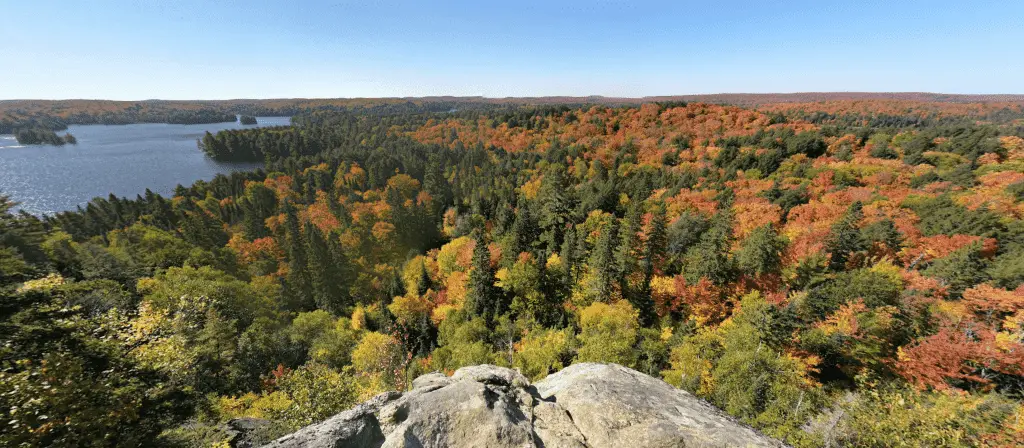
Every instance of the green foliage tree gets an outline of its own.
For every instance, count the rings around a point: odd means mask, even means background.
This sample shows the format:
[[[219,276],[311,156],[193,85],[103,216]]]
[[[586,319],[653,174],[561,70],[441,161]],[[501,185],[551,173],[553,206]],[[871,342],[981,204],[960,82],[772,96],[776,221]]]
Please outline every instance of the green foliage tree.
[[[544,329],[539,328],[529,331],[519,344],[514,356],[513,366],[521,370],[523,374],[532,380],[539,380],[552,373],[559,371],[571,362],[574,354],[576,342],[574,333],[569,329]]]
[[[503,295],[495,287],[494,271],[490,261],[490,252],[482,235],[478,234],[474,238],[475,242],[472,259],[472,268],[469,274],[469,284],[467,296],[467,303],[474,315],[481,317],[487,322],[491,322],[506,309]]]
[[[740,248],[736,255],[737,264],[740,270],[749,275],[757,276],[767,274],[779,274],[782,266],[782,254],[786,247],[786,241],[770,224],[759,227],[752,231],[742,243]]]
[[[582,310],[580,316],[580,331],[579,338],[580,344],[576,362],[608,362],[621,364],[627,366],[634,366],[637,358],[637,354],[634,347],[637,340],[639,327],[638,314],[628,302],[620,300],[611,304],[597,302]]]
[[[825,243],[825,249],[830,255],[829,268],[835,271],[845,270],[848,263],[853,255],[867,249],[859,224],[863,217],[863,204],[858,201],[852,204],[842,218],[833,225]]]
[[[729,212],[722,212],[715,216],[708,230],[701,235],[696,245],[690,247],[686,253],[684,265],[684,272],[687,282],[695,284],[702,278],[706,278],[717,284],[722,284],[730,280],[733,270],[733,261],[729,256],[729,248],[733,239],[732,230],[732,220]]]
[[[936,260],[929,265],[923,272],[926,275],[938,278],[946,285],[951,298],[959,298],[966,289],[989,280],[989,276],[985,269],[985,265],[981,254],[982,248],[980,243],[975,243],[955,251],[946,257]]]

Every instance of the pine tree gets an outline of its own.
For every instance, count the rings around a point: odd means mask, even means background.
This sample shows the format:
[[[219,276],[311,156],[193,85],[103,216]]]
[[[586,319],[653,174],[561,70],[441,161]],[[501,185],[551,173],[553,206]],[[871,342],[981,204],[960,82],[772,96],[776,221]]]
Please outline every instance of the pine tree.
[[[659,202],[654,205],[652,212],[652,216],[647,228],[645,246],[644,244],[645,273],[648,277],[652,276],[654,270],[658,268],[665,258],[668,244],[666,209],[664,203]]]
[[[314,303],[312,295],[312,287],[308,269],[308,263],[306,247],[301,231],[296,209],[289,201],[283,205],[285,216],[285,225],[284,246],[289,259],[288,268],[288,274],[285,282],[286,294],[294,310],[305,310],[312,309]]]
[[[191,243],[204,248],[215,248],[222,247],[228,242],[229,238],[220,221],[203,210],[197,208],[196,210],[186,214],[185,218],[182,222],[181,230],[183,238]]]
[[[431,211],[434,217],[439,217],[452,201],[452,191],[451,186],[448,181],[444,176],[444,166],[440,152],[433,152],[429,157],[424,173],[424,177],[423,188],[432,198],[433,209]]]
[[[975,243],[957,250],[945,257],[935,261],[922,272],[926,275],[938,278],[948,289],[949,296],[954,299],[959,299],[966,289],[989,280],[990,276],[985,270],[985,262],[981,255],[982,247],[980,243]]]
[[[490,263],[490,253],[485,239],[481,231],[477,230],[473,236],[475,243],[472,260],[472,270],[470,271],[467,295],[467,303],[474,314],[483,318],[488,322],[504,312],[503,299],[502,295],[494,285],[494,272]]]
[[[736,256],[738,267],[747,274],[754,276],[779,272],[782,264],[782,253],[785,248],[786,242],[776,231],[772,225],[767,224],[752,231],[750,235],[741,243],[741,247]]]
[[[427,293],[428,290],[432,289],[432,286],[430,278],[426,268],[426,263],[423,262],[419,263],[420,268],[417,281],[418,290],[417,291],[418,295],[422,296]]]
[[[564,264],[567,277],[565,283],[572,285],[576,280],[577,266],[583,254],[579,252],[577,237],[575,226],[569,225],[565,233],[561,250],[560,255]]]
[[[862,229],[863,238],[866,245],[880,244],[886,247],[894,253],[900,251],[902,248],[904,238],[902,233],[896,227],[894,222],[890,219],[886,218],[869,225]]]
[[[867,245],[857,224],[863,219],[863,204],[859,201],[855,201],[849,208],[843,217],[832,226],[830,233],[825,243],[826,252],[830,254],[829,268],[835,271],[844,271],[852,255],[866,249]]]
[[[623,277],[627,277],[639,269],[639,262],[638,258],[641,254],[642,242],[640,237],[642,212],[642,203],[638,202],[634,202],[623,219],[620,228],[618,245],[615,250],[615,259],[619,274]]]
[[[565,178],[565,167],[561,164],[553,164],[545,173],[538,196],[540,207],[538,222],[541,231],[540,239],[546,246],[549,253],[557,250],[559,244],[562,244],[563,234],[567,223],[571,223],[572,201],[569,195],[571,191]]]
[[[696,245],[690,247],[687,251],[685,259],[685,277],[688,283],[695,284],[702,278],[706,278],[716,284],[725,284],[731,277],[733,270],[732,261],[729,257],[729,252],[732,242],[732,217],[730,211],[726,210],[716,215],[712,220],[710,228],[701,235]]]
[[[537,236],[537,230],[531,214],[530,209],[525,199],[520,199],[518,210],[509,235],[509,245],[506,262],[513,263],[518,257],[520,253],[530,251],[532,243]]]
[[[343,298],[342,287],[343,278],[341,270],[343,263],[335,258],[339,255],[333,254],[328,242],[324,237],[319,229],[307,222],[305,228],[307,259],[312,297],[318,308],[328,310],[339,314],[344,311],[345,305]]]
[[[643,280],[639,290],[634,293],[633,304],[638,311],[641,324],[648,327],[656,318],[654,303],[651,293],[650,284],[654,276],[656,267],[664,258],[667,245],[666,214],[664,203],[655,204],[651,219],[648,225],[644,247],[642,267],[643,273]]]
[[[404,296],[407,292],[403,281],[398,271],[395,270],[388,285],[387,292],[385,295],[389,302],[392,298],[397,297]]]
[[[612,220],[611,224],[602,230],[592,253],[588,264],[596,279],[598,290],[598,299],[603,302],[610,302],[613,284],[619,277],[618,265],[615,258],[615,254],[618,243],[618,233],[619,226],[617,220]]]

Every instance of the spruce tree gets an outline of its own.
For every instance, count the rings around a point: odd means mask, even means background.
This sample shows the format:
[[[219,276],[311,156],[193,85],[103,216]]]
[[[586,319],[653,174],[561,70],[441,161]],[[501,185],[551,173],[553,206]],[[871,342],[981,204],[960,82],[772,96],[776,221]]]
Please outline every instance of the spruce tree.
[[[186,218],[182,221],[181,230],[183,238],[187,241],[198,246],[209,249],[222,247],[227,244],[229,238],[220,221],[200,208],[194,211],[186,214]]]
[[[488,322],[504,312],[503,301],[500,293],[494,285],[494,272],[490,263],[490,255],[485,238],[480,230],[475,230],[473,236],[475,243],[472,259],[472,268],[470,272],[467,293],[467,304],[474,314],[483,318]]]
[[[544,176],[538,196],[540,207],[539,215],[537,219],[541,231],[540,240],[546,245],[548,252],[554,252],[563,241],[566,224],[571,222],[572,201],[569,195],[571,191],[565,177],[565,167],[559,163],[549,167]]]
[[[847,263],[855,253],[865,250],[867,245],[857,224],[863,219],[863,204],[859,201],[855,201],[849,208],[842,218],[833,225],[825,243],[826,252],[830,254],[829,268],[834,271],[840,271],[845,270]]]
[[[656,315],[650,285],[655,273],[656,265],[664,258],[667,244],[666,215],[664,204],[659,202],[655,206],[647,229],[643,257],[642,268],[644,276],[639,290],[634,292],[633,305],[638,311],[642,326],[647,326],[654,322]]]
[[[641,230],[642,207],[642,203],[636,201],[628,210],[626,215],[623,219],[620,228],[618,244],[615,251],[615,259],[619,274],[623,277],[627,277],[631,274],[639,269],[639,262],[638,257],[641,252],[641,246],[642,242],[639,234]]]
[[[614,220],[602,230],[590,258],[589,263],[591,271],[596,278],[598,289],[598,299],[604,303],[610,301],[614,281],[618,279],[618,266],[615,259],[615,252],[618,245],[618,220]]]
[[[514,222],[510,231],[508,252],[506,257],[506,261],[513,264],[521,252],[527,252],[531,250],[532,242],[537,236],[537,232],[536,227],[528,205],[526,199],[520,199],[518,208]]]
[[[749,236],[743,241],[736,257],[738,266],[744,273],[754,276],[779,272],[782,264],[782,253],[785,248],[786,242],[776,231],[770,223],[753,230]]]
[[[710,228],[701,235],[696,245],[690,247],[687,251],[685,259],[685,277],[688,283],[695,284],[702,278],[706,278],[718,285],[724,284],[730,280],[733,272],[733,266],[732,261],[729,257],[729,250],[733,240],[732,229],[732,218],[730,210],[722,210],[712,220]]]
[[[296,209],[290,202],[286,202],[283,207],[285,215],[284,236],[284,247],[288,256],[288,272],[285,282],[286,294],[292,307],[298,310],[310,310],[314,305],[311,282],[308,271],[308,262],[305,243],[301,231]]]
[[[654,205],[652,212],[652,216],[648,226],[645,244],[644,243],[645,274],[649,277],[653,275],[653,271],[664,259],[666,255],[668,243],[666,209],[664,203],[659,202]]]
[[[417,281],[417,285],[418,289],[417,291],[418,295],[422,296],[427,293],[428,290],[432,289],[432,285],[427,271],[425,262],[419,263],[420,268]]]
[[[579,250],[575,226],[571,225],[566,230],[560,253],[565,269],[567,277],[566,283],[571,285],[576,281],[576,277],[575,273],[579,262],[582,255]]]
[[[318,228],[310,223],[306,223],[305,227],[307,259],[312,297],[318,308],[340,313],[344,311],[345,304],[343,299],[342,286],[343,278],[341,270],[343,264],[341,260],[335,259],[339,256],[330,247],[329,242]]]

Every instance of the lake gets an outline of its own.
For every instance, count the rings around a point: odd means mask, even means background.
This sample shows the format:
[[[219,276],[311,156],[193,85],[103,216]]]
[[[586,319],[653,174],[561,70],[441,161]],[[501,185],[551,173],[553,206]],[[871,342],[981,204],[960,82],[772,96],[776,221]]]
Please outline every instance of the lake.
[[[197,180],[210,180],[217,174],[257,168],[260,163],[225,163],[211,160],[197,148],[196,141],[207,131],[214,132],[227,129],[252,128],[235,122],[193,125],[153,124],[109,125],[73,125],[67,130],[79,140],[77,145],[54,146],[40,145],[20,146],[12,135],[0,135],[0,192],[20,204],[19,208],[34,214],[51,214],[74,209],[98,196],[106,197],[111,193],[132,198],[148,189],[168,197],[177,185],[190,185]],[[258,126],[290,125],[290,117],[258,117]]]

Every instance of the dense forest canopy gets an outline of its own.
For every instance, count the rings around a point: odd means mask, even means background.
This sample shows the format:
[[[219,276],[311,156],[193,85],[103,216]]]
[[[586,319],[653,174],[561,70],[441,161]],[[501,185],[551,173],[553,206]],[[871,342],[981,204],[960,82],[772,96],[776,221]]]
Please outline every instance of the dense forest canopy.
[[[0,445],[203,446],[224,441],[223,422],[236,417],[266,418],[265,439],[323,419],[387,389],[404,389],[420,373],[483,363],[515,367],[536,379],[576,361],[616,362],[665,379],[793,446],[1012,446],[1024,437],[1024,115],[1018,105],[931,103],[897,98],[880,102],[796,103],[755,108],[667,100],[639,105],[499,105],[390,101],[356,107],[296,109],[292,126],[231,130],[203,136],[198,146],[214,159],[265,161],[265,168],[178,187],[173,197],[98,198],[78,210],[41,218],[11,212],[11,201],[0,199],[0,407],[8,415],[0,433]]]

